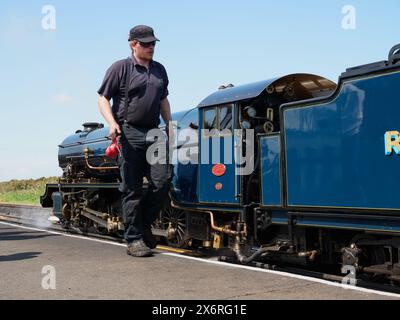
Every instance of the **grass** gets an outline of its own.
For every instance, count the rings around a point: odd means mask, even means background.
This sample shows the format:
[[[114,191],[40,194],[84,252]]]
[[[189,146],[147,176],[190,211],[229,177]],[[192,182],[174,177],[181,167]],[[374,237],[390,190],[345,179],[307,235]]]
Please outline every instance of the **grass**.
[[[53,177],[45,178],[43,177],[38,179],[20,180],[13,180],[5,182],[0,182],[0,202],[7,203],[21,204],[25,204],[40,205],[40,196],[44,194],[45,188],[46,183],[54,183],[58,181],[58,177]]]

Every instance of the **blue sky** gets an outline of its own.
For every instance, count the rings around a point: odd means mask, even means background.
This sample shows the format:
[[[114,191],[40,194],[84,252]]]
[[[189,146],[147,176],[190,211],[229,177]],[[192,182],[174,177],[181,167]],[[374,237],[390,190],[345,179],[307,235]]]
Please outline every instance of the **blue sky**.
[[[81,124],[88,121],[104,122],[97,108],[97,91],[106,70],[113,62],[129,55],[127,36],[130,28],[138,24],[151,25],[160,41],[157,45],[155,59],[165,65],[170,78],[169,97],[173,112],[187,109],[198,104],[203,98],[217,89],[219,85],[229,83],[238,85],[296,72],[316,73],[337,82],[338,76],[348,67],[386,59],[389,49],[400,41],[399,0],[375,1],[327,1],[305,0],[300,3],[292,0],[202,1],[126,1],[120,0],[78,1],[74,0],[22,1],[1,0],[0,5],[0,78],[1,98],[0,181],[61,175],[57,160],[57,145],[68,135],[81,128]],[[356,10],[356,30],[342,29],[342,7],[351,4]],[[42,29],[43,5],[52,5],[56,10],[56,31]]]

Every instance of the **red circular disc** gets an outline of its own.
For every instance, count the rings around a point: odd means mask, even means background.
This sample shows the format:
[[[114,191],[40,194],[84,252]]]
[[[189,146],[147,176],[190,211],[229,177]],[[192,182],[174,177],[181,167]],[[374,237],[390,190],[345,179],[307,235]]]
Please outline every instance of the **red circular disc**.
[[[217,164],[212,167],[212,171],[213,175],[214,175],[218,177],[223,176],[225,174],[226,170],[226,168],[224,164]]]

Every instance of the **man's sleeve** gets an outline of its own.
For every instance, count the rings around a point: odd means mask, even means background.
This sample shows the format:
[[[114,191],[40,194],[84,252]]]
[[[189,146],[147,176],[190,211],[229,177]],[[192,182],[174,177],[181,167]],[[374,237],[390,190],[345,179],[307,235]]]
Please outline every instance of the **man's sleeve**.
[[[120,82],[122,73],[121,63],[116,62],[108,69],[105,76],[102,84],[98,91],[97,91],[99,95],[103,96],[108,100],[117,95],[120,86]]]
[[[164,78],[165,76],[164,81],[164,85],[163,92],[161,98],[161,100],[164,100],[169,94],[168,87],[169,81],[167,73],[164,67],[164,74],[165,72]]]

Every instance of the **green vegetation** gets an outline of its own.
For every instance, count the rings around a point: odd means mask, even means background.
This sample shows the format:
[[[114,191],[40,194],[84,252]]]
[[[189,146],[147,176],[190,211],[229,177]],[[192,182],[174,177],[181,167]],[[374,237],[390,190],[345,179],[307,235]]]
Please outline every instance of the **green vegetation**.
[[[0,182],[0,202],[20,204],[27,204],[40,205],[40,196],[44,194],[45,188],[46,183],[55,183],[58,181],[58,177],[53,177],[45,178],[43,177],[38,179],[20,180],[13,180],[6,182]]]

